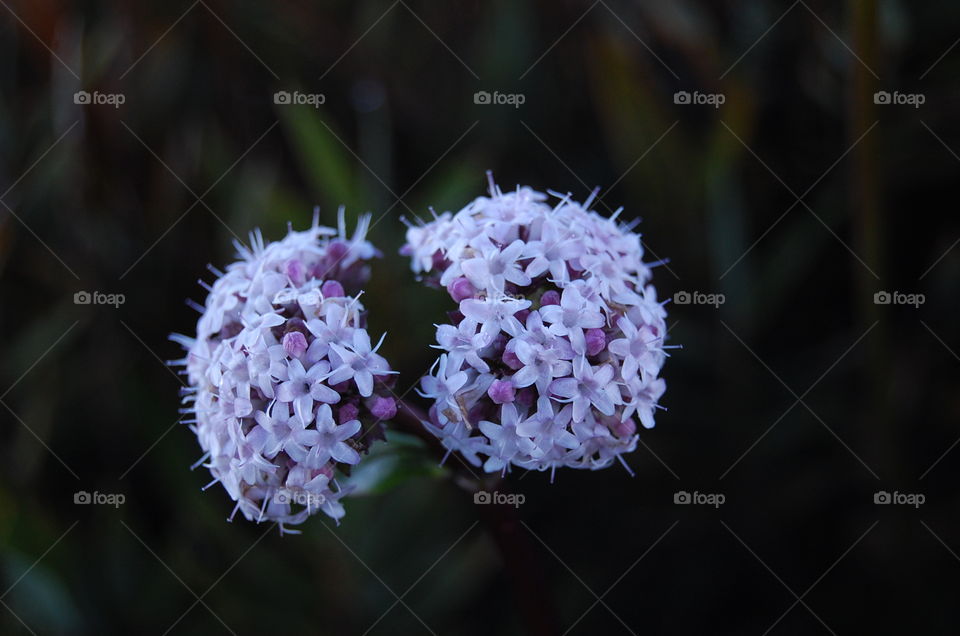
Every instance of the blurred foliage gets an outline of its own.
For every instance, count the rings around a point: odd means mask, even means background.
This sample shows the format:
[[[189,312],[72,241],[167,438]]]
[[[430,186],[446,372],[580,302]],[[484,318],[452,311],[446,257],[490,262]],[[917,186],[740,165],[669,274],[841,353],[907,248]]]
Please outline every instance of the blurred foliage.
[[[329,225],[342,204],[350,216],[373,211],[372,239],[384,252],[365,296],[372,332],[388,332],[383,351],[410,387],[432,362],[433,326],[450,306],[444,295],[419,286],[398,251],[407,220],[461,206],[484,191],[488,167],[505,189],[519,183],[585,196],[602,185],[598,211],[641,218],[648,260],[670,259],[655,275],[662,298],[682,290],[725,293],[722,307],[671,306],[671,339],[682,345],[665,367],[667,408],[631,459],[635,479],[618,470],[511,477],[512,487],[527,496],[520,516],[548,547],[539,555],[564,630],[614,583],[606,597],[577,624],[576,633],[624,632],[614,612],[636,633],[762,633],[794,602],[759,559],[798,594],[818,582],[805,601],[836,633],[952,633],[959,618],[953,596],[959,565],[939,541],[960,551],[955,480],[960,451],[945,454],[958,435],[956,286],[960,262],[952,195],[960,145],[956,106],[960,48],[952,48],[960,7],[899,1],[777,4],[756,1],[496,2],[81,3],[11,2],[0,15],[0,222],[0,422],[4,456],[0,494],[0,632],[37,633],[126,633],[175,627],[170,633],[362,633],[402,596],[372,633],[455,633],[520,633],[525,592],[515,593],[495,545],[474,522],[476,507],[410,444],[368,463],[371,494],[353,499],[339,528],[316,516],[293,538],[241,520],[225,524],[231,503],[201,470],[187,470],[200,454],[191,433],[177,422],[177,378],[161,362],[180,354],[167,334],[192,330],[197,315],[181,301],[204,296],[193,281],[232,259],[231,242],[259,226],[270,239],[308,223],[315,204]],[[721,511],[672,505],[678,489],[727,493]],[[922,511],[871,504],[878,489],[926,493]],[[879,289],[925,293],[922,308],[874,306],[870,296]],[[868,94],[878,89],[926,95],[923,107],[871,106]],[[125,493],[120,509],[72,504],[77,490]],[[73,304],[78,289],[126,295],[120,308]],[[725,94],[721,108],[675,105],[677,90]],[[478,90],[525,94],[521,108],[474,104]],[[278,90],[325,94],[322,107],[275,105]],[[800,605],[776,629],[806,633],[823,627]],[[80,89],[125,95],[120,108],[73,103]],[[880,523],[822,581],[819,577],[878,518]],[[679,518],[680,523],[637,564],[636,560]],[[863,147],[853,143],[874,120]],[[836,363],[876,320],[878,325]]]

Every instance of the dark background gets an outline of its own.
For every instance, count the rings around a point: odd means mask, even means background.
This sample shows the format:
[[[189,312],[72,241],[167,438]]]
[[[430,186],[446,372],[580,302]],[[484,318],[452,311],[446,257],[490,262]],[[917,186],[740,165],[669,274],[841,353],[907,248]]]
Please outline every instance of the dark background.
[[[371,238],[384,252],[365,295],[372,333],[389,332],[382,351],[400,372],[399,389],[413,385],[433,360],[433,328],[450,304],[445,295],[419,286],[398,252],[405,231],[399,217],[458,208],[485,191],[484,169],[492,169],[504,189],[521,183],[585,196],[599,184],[601,213],[625,206],[624,219],[639,217],[649,259],[670,258],[654,277],[662,298],[681,291],[725,294],[723,306],[669,305],[672,342],[683,345],[665,365],[666,407],[631,458],[635,478],[620,469],[511,476],[512,489],[526,495],[517,528],[546,587],[560,631],[582,634],[957,633],[960,573],[957,475],[960,249],[955,194],[960,159],[958,6],[949,3],[707,2],[223,2],[73,3],[3,1],[0,10],[0,537],[0,633],[166,633],[279,633],[362,634],[379,619],[371,634],[517,634],[536,590],[515,589],[471,498],[448,479],[418,475],[378,495],[349,500],[342,525],[316,515],[296,538],[244,521],[224,522],[233,505],[219,486],[201,493],[209,474],[187,469],[200,455],[194,436],[178,421],[178,378],[161,361],[180,356],[168,333],[192,331],[197,317],[182,299],[204,300],[195,280],[232,259],[231,241],[259,225],[271,240],[308,224],[314,204],[331,225],[338,205],[375,214]],[[74,505],[79,490],[124,494],[120,508]],[[125,295],[120,308],[73,303],[80,289]],[[279,90],[324,94],[322,107],[275,105]],[[876,291],[925,294],[920,307],[873,304]],[[125,96],[121,107],[74,104],[78,89]],[[677,491],[723,494],[721,507],[673,504]],[[474,104],[479,90],[523,94],[523,106]],[[873,104],[877,90],[924,95],[922,106]],[[920,507],[874,504],[877,491],[923,494]],[[725,96],[721,107],[673,103],[681,90]]]

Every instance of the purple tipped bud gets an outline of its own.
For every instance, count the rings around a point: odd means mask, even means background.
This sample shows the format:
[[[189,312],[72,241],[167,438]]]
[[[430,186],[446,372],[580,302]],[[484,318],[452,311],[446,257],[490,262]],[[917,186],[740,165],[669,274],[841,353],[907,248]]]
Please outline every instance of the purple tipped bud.
[[[345,243],[341,241],[332,241],[327,248],[327,257],[336,263],[346,256],[349,251],[349,246]]]
[[[294,331],[298,331],[306,335],[308,330],[304,321],[298,317],[292,317],[287,319],[283,326],[284,334]]]
[[[525,309],[519,311],[515,313],[515,317],[521,324],[525,324],[527,319],[531,313],[529,309]]]
[[[595,355],[602,351],[606,348],[606,337],[603,330],[599,328],[586,329],[585,336],[587,354],[591,356]]]
[[[458,303],[465,299],[470,298],[476,293],[476,289],[466,277],[458,277],[451,282],[447,287],[447,289],[454,301]]]
[[[534,388],[526,387],[518,391],[516,397],[516,402],[520,405],[526,408],[529,408],[535,404],[537,399],[537,393]]]
[[[338,414],[338,423],[341,424],[358,419],[359,415],[359,407],[353,402],[347,402],[340,407]]]
[[[345,295],[345,291],[342,285],[337,280],[326,280],[321,287],[321,292],[325,298],[341,297]]]
[[[441,423],[439,418],[437,406],[433,404],[428,412],[428,417],[431,424],[436,427],[441,427]]]
[[[286,264],[285,270],[287,275],[293,283],[297,286],[303,285],[306,279],[306,271],[302,262],[298,259],[290,259]]]
[[[374,417],[380,420],[388,420],[394,417],[397,412],[397,408],[396,401],[391,397],[377,397],[370,406],[370,410]]]
[[[636,425],[632,419],[632,418],[625,421],[619,421],[610,426],[611,431],[618,437],[623,438],[633,435],[636,431]]]
[[[524,366],[522,362],[513,351],[509,350],[505,350],[502,357],[503,362],[510,368],[513,370],[518,370]]]
[[[501,356],[509,340],[509,338],[504,333],[499,333],[490,344],[492,351],[492,357]]]
[[[486,404],[482,401],[478,401],[468,412],[468,422],[476,423],[488,419],[491,415],[491,405]]]
[[[286,354],[293,358],[300,358],[306,352],[308,345],[304,334],[298,331],[291,331],[283,336],[282,341],[283,348]]]
[[[549,290],[544,292],[540,300],[541,306],[555,305],[559,305],[561,298],[560,293],[554,290]]]
[[[512,384],[509,380],[496,380],[489,386],[487,393],[493,402],[497,404],[501,404],[513,402],[515,398],[515,390]]]

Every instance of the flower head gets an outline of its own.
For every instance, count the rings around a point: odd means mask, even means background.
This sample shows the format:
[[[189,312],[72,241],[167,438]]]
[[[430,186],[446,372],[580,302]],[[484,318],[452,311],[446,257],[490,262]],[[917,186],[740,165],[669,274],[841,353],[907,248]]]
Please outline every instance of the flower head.
[[[285,532],[319,510],[337,520],[345,514],[340,500],[350,489],[338,485],[337,473],[357,464],[374,440],[383,438],[381,421],[397,413],[386,386],[393,376],[388,363],[372,347],[357,289],[368,279],[368,261],[379,254],[365,238],[370,216],[361,217],[356,233],[348,239],[341,208],[339,231],[320,226],[316,214],[311,228],[302,232],[289,231],[283,240],[266,244],[259,232],[251,234],[251,249],[237,244],[240,260],[228,266],[211,286],[195,337],[173,336],[188,352],[183,360],[190,385],[185,394],[186,411],[195,414],[192,424],[215,482],[220,482],[247,519],[277,521]]]
[[[651,267],[644,263],[639,235],[618,220],[619,211],[608,219],[589,209],[593,197],[582,205],[562,195],[554,206],[547,205],[547,196],[524,186],[505,194],[491,182],[489,197],[479,197],[458,212],[435,215],[431,222],[410,226],[402,253],[410,256],[413,270],[429,284],[446,289],[457,306],[452,323],[436,327],[440,358],[421,383],[421,395],[435,401],[426,426],[448,449],[461,451],[470,462],[480,466],[477,454],[487,456],[482,464],[487,471],[507,471],[511,465],[544,470],[562,466],[601,469],[635,448],[638,437],[635,416],[646,429],[654,425],[653,415],[666,384],[657,376],[664,362],[665,312],[650,284]]]

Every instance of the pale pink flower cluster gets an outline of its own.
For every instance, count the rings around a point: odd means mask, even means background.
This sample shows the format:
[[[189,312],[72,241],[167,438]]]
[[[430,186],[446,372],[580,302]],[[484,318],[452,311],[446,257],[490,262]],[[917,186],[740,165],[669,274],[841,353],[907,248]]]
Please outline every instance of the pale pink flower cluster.
[[[226,490],[246,519],[277,521],[285,531],[319,510],[337,520],[345,514],[340,500],[350,488],[340,488],[336,475],[359,463],[372,441],[383,438],[383,421],[395,416],[397,406],[384,383],[392,380],[390,367],[371,342],[357,290],[369,278],[368,261],[379,253],[365,238],[370,216],[363,216],[353,237],[347,238],[341,209],[339,231],[319,226],[316,214],[311,228],[302,232],[289,231],[283,240],[265,244],[259,231],[251,235],[251,248],[237,244],[240,259],[216,274],[198,322],[196,338],[173,336],[188,351],[183,361],[189,381],[184,400],[195,419],[190,421],[204,452],[202,461]]]
[[[546,203],[547,196],[523,186],[505,194],[491,182],[491,196],[478,198],[454,215],[446,211],[429,222],[410,226],[402,253],[411,257],[413,270],[427,282],[445,288],[458,305],[450,324],[438,325],[436,336],[441,355],[421,384],[421,395],[434,401],[425,427],[441,439],[445,447],[490,472],[508,470],[511,465],[540,470],[562,467],[601,469],[635,449],[638,436],[634,417],[649,429],[666,383],[657,376],[664,362],[665,312],[652,285],[650,265],[643,263],[640,236],[614,217],[606,218],[589,209],[593,197],[582,205],[563,195],[553,207]]]

